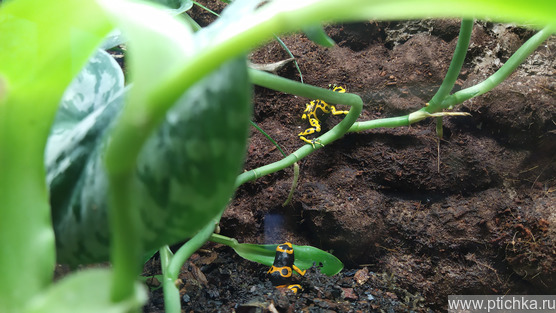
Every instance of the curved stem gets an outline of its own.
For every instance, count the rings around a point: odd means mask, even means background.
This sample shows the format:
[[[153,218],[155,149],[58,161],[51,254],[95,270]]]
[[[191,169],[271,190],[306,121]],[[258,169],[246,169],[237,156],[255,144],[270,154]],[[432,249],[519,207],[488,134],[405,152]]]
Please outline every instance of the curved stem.
[[[214,231],[216,223],[216,221],[220,219],[220,215],[214,220],[212,220],[205,226],[194,236],[190,239],[182,246],[177,250],[174,256],[169,265],[168,270],[168,275],[172,276],[173,278],[177,279],[180,270],[185,261],[207,241]]]
[[[181,304],[179,290],[176,284],[179,274],[181,268],[188,258],[196,251],[210,238],[213,233],[216,221],[220,219],[220,215],[216,219],[211,221],[194,236],[178,249],[173,256],[168,246],[165,246],[159,250],[161,258],[161,264],[163,275],[163,285],[165,309],[168,313],[181,313]]]
[[[445,77],[440,87],[429,103],[427,110],[430,113],[439,111],[438,107],[441,103],[450,93],[454,86],[463,65],[468,48],[473,26],[473,19],[463,19],[461,23],[460,31],[457,44],[454,53],[453,57]]]
[[[343,120],[330,130],[318,138],[322,145],[328,144],[342,137],[352,126],[360,115],[362,109],[363,103],[361,99],[358,95],[346,93],[340,93],[330,90],[304,84],[294,81],[257,70],[249,69],[249,75],[251,80],[255,84],[275,90],[314,99],[321,99],[327,102],[337,104],[339,103],[351,106],[349,112]],[[319,148],[319,145],[312,146],[308,144],[305,145],[281,160],[244,173],[240,174],[236,180],[236,188],[248,181],[252,181],[259,177],[281,170],[292,165],[299,160]]]
[[[556,31],[556,26],[544,28],[525,42],[506,62],[499,70],[479,84],[470,87],[457,92],[445,98],[440,105],[438,109],[446,109],[472,98],[483,94],[491,90],[507,78],[529,55],[553,33]]]

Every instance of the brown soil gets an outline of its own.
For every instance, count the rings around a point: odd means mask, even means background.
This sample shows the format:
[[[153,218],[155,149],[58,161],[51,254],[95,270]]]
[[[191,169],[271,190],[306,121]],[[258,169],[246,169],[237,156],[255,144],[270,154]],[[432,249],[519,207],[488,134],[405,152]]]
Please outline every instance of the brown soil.
[[[291,204],[283,206],[291,187],[293,172],[291,168],[242,185],[221,220],[221,234],[249,243],[279,243],[287,240],[300,245],[310,245],[333,252],[347,266],[342,273],[332,278],[315,275],[300,280],[306,291],[296,296],[274,290],[265,279],[265,267],[236,257],[230,248],[210,245],[208,250],[195,255],[183,275],[189,275],[182,288],[185,312],[271,312],[273,305],[278,312],[410,311],[445,311],[449,294],[546,294],[556,292],[556,45],[554,36],[544,44],[506,81],[485,95],[466,102],[454,110],[471,113],[471,117],[444,118],[444,135],[438,151],[434,120],[427,120],[408,127],[351,133],[300,161],[301,175]],[[307,84],[323,87],[333,84],[346,86],[348,92],[360,95],[365,104],[360,121],[407,114],[422,107],[434,94],[446,72],[457,40],[459,21],[433,21],[348,24],[326,27],[326,31],[338,44],[332,48],[320,47],[298,33],[282,38],[297,60]],[[491,75],[532,33],[516,27],[478,22],[474,28],[471,47],[455,90],[468,87]],[[256,86],[254,120],[289,154],[304,144],[296,135],[308,126],[299,118],[309,100]],[[245,169],[249,170],[280,160],[282,155],[263,135],[252,130]],[[272,63],[289,57],[279,44],[272,42],[252,53],[251,60],[256,63]],[[291,62],[277,73],[281,76],[299,81],[295,67]],[[148,311],[160,309],[160,301],[155,298]],[[328,128],[339,121],[335,116],[327,121]],[[360,275],[367,277],[361,284]]]

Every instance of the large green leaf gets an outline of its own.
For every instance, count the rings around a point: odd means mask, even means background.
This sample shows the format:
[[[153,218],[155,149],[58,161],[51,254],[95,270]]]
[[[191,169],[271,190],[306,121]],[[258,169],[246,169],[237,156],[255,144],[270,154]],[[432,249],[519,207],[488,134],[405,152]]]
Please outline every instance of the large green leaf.
[[[226,63],[216,71],[201,80],[190,88],[173,108],[169,110],[163,123],[147,141],[138,158],[136,175],[136,191],[138,195],[133,202],[141,210],[146,233],[142,234],[147,249],[177,242],[195,234],[212,219],[222,212],[233,193],[235,179],[240,171],[244,160],[251,109],[251,88],[248,78],[245,58],[239,58]]]
[[[150,137],[140,153],[134,176],[134,208],[140,212],[142,227],[141,236],[135,239],[144,243],[146,249],[156,249],[162,245],[182,240],[192,235],[224,208],[233,190],[233,183],[242,163],[244,154],[250,108],[250,92],[244,59],[233,61],[193,86],[168,113],[162,124]],[[113,124],[117,119],[122,109],[125,96],[121,71],[112,58],[104,52],[99,52],[74,81],[64,97],[49,140],[46,158],[56,234],[59,261],[74,264],[108,260],[109,243],[108,216],[108,181],[102,162],[106,139]]]
[[[23,312],[26,313],[72,313],[76,312],[83,313],[117,313],[138,312],[147,300],[147,294],[144,286],[139,283],[135,283],[135,291],[132,297],[120,302],[114,303],[110,297],[110,288],[112,273],[110,269],[88,269],[70,275],[55,283],[41,295],[31,299],[30,304]]]
[[[44,150],[50,127],[63,92],[105,35],[112,27],[94,1],[64,0],[52,1],[14,0],[2,3],[0,7],[0,227],[0,274],[4,283],[0,284],[0,312],[16,312],[34,295],[50,284],[55,261],[54,238],[51,223],[44,166]]]

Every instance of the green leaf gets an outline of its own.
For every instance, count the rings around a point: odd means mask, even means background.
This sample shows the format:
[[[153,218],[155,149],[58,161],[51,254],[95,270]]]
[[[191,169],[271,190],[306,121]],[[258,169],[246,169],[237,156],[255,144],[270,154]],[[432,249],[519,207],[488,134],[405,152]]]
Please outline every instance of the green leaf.
[[[142,149],[138,158],[135,173],[135,185],[133,203],[142,213],[142,220],[145,225],[145,232],[141,234],[148,249],[174,243],[194,235],[205,225],[223,211],[233,192],[235,179],[242,166],[246,148],[249,120],[251,113],[251,87],[248,80],[245,58],[239,58],[225,64],[218,70],[203,79],[189,89],[173,108],[169,110],[162,125],[149,138]]]
[[[141,257],[142,251],[178,241],[193,235],[210,220],[222,212],[233,191],[235,178],[241,167],[245,151],[248,120],[250,113],[250,87],[244,58],[223,65],[220,69],[199,81],[203,77],[217,69],[223,62],[210,65],[205,68],[190,68],[192,51],[191,31],[183,21],[155,11],[152,6],[131,2],[102,0],[102,4],[116,19],[129,42],[129,69],[134,83],[118,122],[111,131],[104,158],[110,187],[111,259],[117,274],[116,284],[122,281],[119,298],[130,292],[123,282],[134,276],[139,267],[133,262]],[[184,80],[175,74],[184,72],[189,76]],[[147,16],[154,23],[143,23]],[[157,129],[158,125],[168,126]],[[163,151],[164,147],[173,151]]]
[[[323,274],[330,276],[337,274],[343,269],[343,265],[341,261],[331,254],[317,248],[310,246],[304,246],[292,245],[294,249],[295,259],[295,265],[302,269],[307,269],[311,267],[315,264]],[[251,244],[240,244],[235,239],[215,234],[209,240],[227,245],[233,248],[238,255],[248,260],[270,266],[273,264],[275,256],[277,244],[267,244],[263,245]]]
[[[102,166],[101,152],[107,132],[123,107],[125,93],[123,73],[116,61],[104,51],[98,50],[68,88],[63,97],[48,139],[45,156],[45,163],[47,170],[47,182],[50,188],[50,200],[52,208],[52,218],[56,235],[57,257],[59,262],[73,258],[74,253],[80,253],[82,258],[90,257],[91,246],[99,246],[106,250],[109,243],[109,235],[107,218],[107,178]]]
[[[331,47],[335,45],[335,44],[334,40],[329,37],[326,33],[321,25],[311,25],[303,28],[303,31],[308,38],[312,41],[316,43],[325,47]]]
[[[71,313],[75,312],[86,313],[125,313],[135,311],[139,311],[148,298],[145,288],[140,282],[136,282],[133,296],[117,303],[112,302],[110,298],[110,287],[112,276],[111,270],[107,269],[88,269],[82,271],[76,272],[66,277],[52,285],[46,292],[34,298],[23,313]]]
[[[140,153],[134,177],[134,208],[140,212],[142,232],[136,239],[144,244],[146,249],[156,249],[165,244],[170,244],[193,235],[198,229],[222,210],[233,192],[233,183],[243,161],[250,110],[250,89],[247,79],[245,60],[241,59],[232,62],[192,87],[168,113],[164,121],[155,133],[151,135]],[[109,245],[108,218],[108,180],[102,163],[105,144],[108,134],[121,112],[125,95],[120,70],[115,61],[104,52],[99,52],[76,79],[65,95],[50,137],[47,152],[48,181],[50,186],[59,262],[75,264],[108,260]]]
[[[296,264],[299,268],[306,269],[311,267],[315,262],[318,267],[322,265],[321,272],[326,275],[331,276],[336,274],[340,272],[343,268],[343,263],[337,258],[333,255],[324,251],[311,246],[301,246],[293,245],[295,253]]]
[[[0,200],[2,206],[0,224],[0,275],[5,283],[0,284],[0,312],[18,312],[28,300],[51,283],[55,261],[54,238],[51,222],[44,166],[44,150],[48,134],[59,102],[64,90],[86,61],[95,48],[112,27],[94,1],[63,0],[55,1],[12,0],[2,3],[0,7],[0,115]]]

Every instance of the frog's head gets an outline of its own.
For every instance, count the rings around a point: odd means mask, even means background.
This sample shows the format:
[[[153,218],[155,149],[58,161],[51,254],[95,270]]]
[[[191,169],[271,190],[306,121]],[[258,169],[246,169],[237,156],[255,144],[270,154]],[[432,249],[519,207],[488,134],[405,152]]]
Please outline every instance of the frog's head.
[[[314,103],[312,100],[311,102],[306,104],[306,109],[304,110],[304,114],[302,115],[302,119],[304,120],[308,118],[308,116],[312,111],[313,113],[314,107]]]

